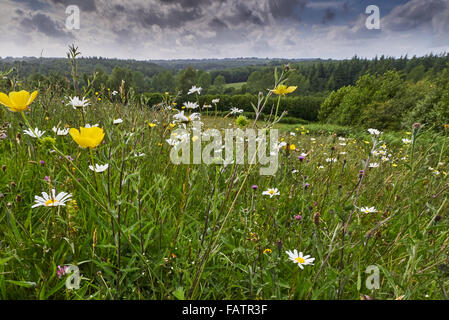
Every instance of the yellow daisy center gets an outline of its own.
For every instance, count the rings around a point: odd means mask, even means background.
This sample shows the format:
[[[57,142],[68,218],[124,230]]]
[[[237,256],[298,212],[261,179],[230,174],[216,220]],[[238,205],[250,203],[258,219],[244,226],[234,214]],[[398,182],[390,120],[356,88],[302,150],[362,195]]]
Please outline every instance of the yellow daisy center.
[[[45,206],[48,206],[57,202],[56,200],[50,199],[51,200],[47,200],[45,203]]]
[[[274,190],[269,190],[269,192],[272,196],[275,192]]]
[[[305,260],[303,258],[299,257],[298,257],[294,259],[296,260],[296,261],[302,264],[306,263],[305,262]]]

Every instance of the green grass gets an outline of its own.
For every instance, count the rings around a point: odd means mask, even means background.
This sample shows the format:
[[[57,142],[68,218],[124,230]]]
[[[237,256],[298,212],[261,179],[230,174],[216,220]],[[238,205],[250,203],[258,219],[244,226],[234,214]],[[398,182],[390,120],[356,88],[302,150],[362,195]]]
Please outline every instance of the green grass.
[[[23,134],[24,124],[20,115],[1,108],[0,121],[12,124],[6,127],[6,139],[0,141],[0,299],[345,299],[359,299],[362,294],[381,299],[446,299],[449,232],[447,214],[447,137],[425,132],[417,138],[414,147],[402,144],[402,138],[412,138],[408,133],[384,133],[388,162],[370,156],[370,161],[380,163],[379,168],[368,169],[362,181],[360,173],[373,145],[371,138],[364,130],[320,124],[279,125],[283,140],[297,147],[295,151],[281,149],[279,170],[275,176],[260,176],[258,166],[175,165],[170,162],[168,140],[173,112],[155,112],[130,105],[94,102],[86,110],[86,123],[101,125],[106,134],[104,141],[93,153],[94,163],[109,164],[107,172],[94,174],[87,167],[92,163],[89,150],[79,148],[70,136],[55,136],[51,129],[55,125],[78,127],[81,121],[77,111],[64,105],[60,96],[41,93],[27,117],[31,124],[55,139],[55,147]],[[32,208],[34,197],[52,188],[71,193],[76,204],[69,202],[67,206],[51,208],[42,207]],[[79,290],[65,289],[65,277],[57,277],[57,266],[78,265],[82,276]],[[303,270],[289,260],[286,251],[296,249],[315,258],[314,265],[305,266]],[[204,128],[234,128],[235,117],[217,118],[203,116]],[[366,270],[371,264],[380,268],[380,288],[372,291],[365,286]],[[261,194],[269,188],[278,188],[280,195],[271,198]],[[366,214],[356,207],[374,206],[379,212]],[[72,157],[73,163],[60,157],[54,148]],[[112,125],[113,118],[125,119],[120,125]],[[309,154],[304,161],[297,159],[302,152]],[[145,123],[159,121],[157,127],[151,128]],[[336,158],[336,162],[326,162],[327,158]],[[438,175],[428,167],[438,169]]]
[[[246,82],[240,82],[236,83],[231,83],[225,84],[225,88],[233,88],[237,90],[241,88],[242,86],[246,84]]]

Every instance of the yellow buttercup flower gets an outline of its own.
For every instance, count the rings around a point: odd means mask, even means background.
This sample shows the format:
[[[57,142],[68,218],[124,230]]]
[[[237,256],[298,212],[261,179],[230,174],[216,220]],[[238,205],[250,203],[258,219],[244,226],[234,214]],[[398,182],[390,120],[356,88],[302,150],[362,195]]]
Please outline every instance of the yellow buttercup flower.
[[[102,128],[94,127],[87,128],[81,127],[79,132],[77,129],[72,128],[69,132],[73,139],[80,147],[84,148],[88,147],[92,149],[98,146],[102,141],[104,137],[104,132]]]
[[[23,90],[18,92],[14,91],[9,93],[9,96],[1,92],[0,93],[0,103],[6,106],[10,111],[15,112],[20,112],[26,110],[29,106],[35,99],[39,91],[35,91],[31,94],[27,91]]]
[[[288,87],[285,85],[280,85],[274,90],[271,91],[277,95],[281,95],[284,96],[287,94],[294,92],[297,88],[297,86],[292,86]]]

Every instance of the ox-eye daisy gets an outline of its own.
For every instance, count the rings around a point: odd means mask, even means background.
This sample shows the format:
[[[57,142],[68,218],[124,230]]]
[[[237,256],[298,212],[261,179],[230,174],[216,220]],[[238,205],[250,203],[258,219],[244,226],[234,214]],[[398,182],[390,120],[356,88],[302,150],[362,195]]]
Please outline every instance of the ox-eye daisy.
[[[51,189],[51,195],[49,195],[45,192],[42,192],[42,197],[38,196],[35,196],[35,204],[31,207],[34,208],[40,206],[50,207],[59,206],[64,206],[67,201],[71,200],[72,195],[65,192],[62,192],[57,195],[56,194],[55,189]]]
[[[296,249],[292,251],[286,251],[287,255],[288,254],[291,261],[298,264],[298,266],[302,269],[304,269],[303,265],[313,265],[315,258],[311,258],[310,255],[303,256],[303,253],[301,252],[298,253]]]
[[[55,133],[59,136],[64,136],[68,134],[70,129],[68,128],[62,129],[56,128],[58,127],[53,127],[53,129],[52,129],[54,133]]]
[[[103,165],[95,164],[95,168],[93,165],[89,165],[89,169],[96,172],[96,173],[100,173],[106,171],[108,169],[109,165],[107,164]]]
[[[37,138],[41,138],[45,132],[46,131],[41,131],[37,128],[33,129],[30,129],[24,130],[24,134],[31,136],[29,137]]]
[[[89,100],[84,97],[81,99],[77,96],[73,97],[69,97],[68,99],[71,100],[66,104],[71,106],[75,109],[79,108],[83,108],[89,105],[90,104]]]
[[[276,195],[280,195],[280,193],[277,188],[269,188],[268,190],[263,192],[262,195],[267,195],[271,197],[269,198],[271,198]]]
[[[374,208],[376,207],[363,207],[359,209],[362,211],[360,212],[368,214],[369,213],[374,213],[379,212]]]
[[[196,92],[199,94],[201,93],[202,88],[200,87],[192,86],[192,88],[188,91],[188,95],[189,95]]]

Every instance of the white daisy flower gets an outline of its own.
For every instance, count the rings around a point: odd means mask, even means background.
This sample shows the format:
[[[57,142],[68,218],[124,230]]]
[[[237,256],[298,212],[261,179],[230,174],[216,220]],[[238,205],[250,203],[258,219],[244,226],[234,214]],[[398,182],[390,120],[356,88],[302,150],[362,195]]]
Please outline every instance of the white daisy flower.
[[[190,116],[186,116],[183,111],[180,112],[177,113],[179,114],[174,115],[173,118],[174,119],[181,122],[187,122],[199,120],[201,119],[201,117],[199,113],[192,113]]]
[[[378,136],[382,134],[382,132],[376,129],[374,129],[370,128],[369,130],[368,128],[368,132],[372,135]]]
[[[102,165],[96,164],[95,163],[95,167],[91,165],[89,165],[89,169],[98,173],[99,173],[103,172],[107,170],[109,166],[109,164]]]
[[[70,102],[65,105],[70,105],[75,109],[79,108],[83,108],[89,105],[90,104],[88,99],[84,99],[86,98],[84,96],[82,100],[78,97],[76,96],[74,97],[69,97]]]
[[[23,131],[24,133],[25,134],[31,136],[29,137],[37,138],[41,138],[46,131],[41,131],[37,128],[33,129],[28,129]]]
[[[287,255],[288,253],[289,258],[292,262],[297,263],[300,268],[303,269],[305,265],[313,265],[315,258],[311,258],[310,255],[303,256],[303,253],[301,252],[298,253],[296,249],[292,251],[286,251]]]
[[[335,162],[333,163],[337,162],[337,159],[335,158],[328,158],[327,157],[326,162],[330,163],[331,162]]]
[[[402,142],[405,144],[409,144],[413,141],[412,140],[404,138],[403,140],[402,138]]]
[[[118,92],[114,90],[112,93],[113,97],[114,96],[118,94]]]
[[[206,105],[203,105],[203,109],[212,108],[212,105],[208,104],[209,105],[204,104]]]
[[[239,109],[234,107],[235,108],[231,108],[231,113],[230,111],[231,116],[233,114],[238,114],[243,113],[243,109]]]
[[[100,125],[98,124],[93,125],[87,124],[86,123],[84,127],[86,128],[97,127]]]
[[[199,94],[200,94],[202,89],[203,88],[194,86],[189,90],[188,95],[192,94],[196,92]]]
[[[60,206],[64,206],[67,201],[71,200],[72,195],[65,192],[62,192],[57,195],[56,196],[55,189],[51,189],[51,196],[46,193],[47,192],[42,192],[42,197],[38,196],[35,196],[35,204],[31,207],[34,208],[40,206],[51,207]]]
[[[212,102],[214,104],[218,104],[220,101],[220,99],[213,99]]]
[[[68,134],[70,129],[70,128],[63,129],[59,129],[59,128],[54,127],[53,126],[52,131],[55,133],[59,136],[64,136]]]
[[[379,163],[373,163],[375,162],[369,164],[370,169],[371,168],[378,168],[379,167]]]
[[[119,124],[123,122],[123,120],[119,118],[118,119],[114,119],[113,124]]]
[[[374,208],[376,207],[362,207],[361,209],[360,207],[360,211],[363,213],[367,213],[365,214],[371,213],[375,213],[379,212]]]
[[[269,198],[271,198],[276,195],[280,195],[280,193],[277,188],[270,188],[266,191],[262,192],[262,195],[267,195],[271,197]]]
[[[136,157],[143,157],[147,154],[143,153],[134,153],[133,156]]]
[[[195,109],[199,107],[198,103],[194,102],[185,102],[184,105],[187,109]]]

